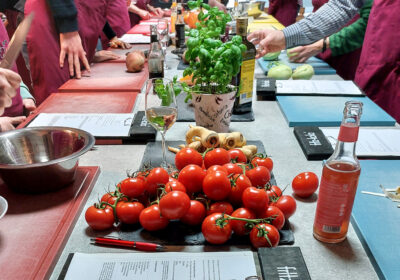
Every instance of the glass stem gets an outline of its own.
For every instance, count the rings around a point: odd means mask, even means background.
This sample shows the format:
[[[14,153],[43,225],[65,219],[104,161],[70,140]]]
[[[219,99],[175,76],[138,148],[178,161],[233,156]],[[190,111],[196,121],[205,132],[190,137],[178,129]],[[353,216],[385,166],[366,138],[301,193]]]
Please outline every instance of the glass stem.
[[[166,154],[166,150],[165,135],[165,131],[163,131],[162,133],[161,131],[162,141],[162,160],[161,167],[166,168],[167,168]]]

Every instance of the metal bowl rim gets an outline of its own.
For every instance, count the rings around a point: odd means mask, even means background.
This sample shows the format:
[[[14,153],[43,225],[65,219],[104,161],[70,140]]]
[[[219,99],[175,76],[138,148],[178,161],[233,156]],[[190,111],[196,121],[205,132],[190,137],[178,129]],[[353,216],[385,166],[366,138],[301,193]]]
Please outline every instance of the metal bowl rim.
[[[73,159],[78,158],[82,155],[88,151],[93,147],[95,143],[95,139],[93,135],[86,131],[80,129],[68,127],[52,126],[41,126],[37,127],[31,127],[14,130],[8,131],[0,134],[0,138],[9,134],[14,134],[20,132],[21,130],[28,131],[52,131],[63,130],[63,131],[67,130],[76,132],[79,135],[85,138],[85,142],[87,141],[86,145],[79,150],[65,157],[44,162],[37,163],[31,164],[4,164],[0,163],[0,169],[21,169],[28,168],[43,167],[52,165],[67,161]]]

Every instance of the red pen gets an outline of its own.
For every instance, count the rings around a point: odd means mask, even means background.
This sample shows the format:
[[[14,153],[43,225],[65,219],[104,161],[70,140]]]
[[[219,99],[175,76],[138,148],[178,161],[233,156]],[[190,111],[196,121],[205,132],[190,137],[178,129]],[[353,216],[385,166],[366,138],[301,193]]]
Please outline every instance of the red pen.
[[[104,237],[97,237],[95,238],[91,238],[91,244],[97,244],[115,246],[122,247],[126,247],[142,251],[162,251],[164,250],[164,246],[158,244],[146,242],[140,242],[124,240],[118,238]]]

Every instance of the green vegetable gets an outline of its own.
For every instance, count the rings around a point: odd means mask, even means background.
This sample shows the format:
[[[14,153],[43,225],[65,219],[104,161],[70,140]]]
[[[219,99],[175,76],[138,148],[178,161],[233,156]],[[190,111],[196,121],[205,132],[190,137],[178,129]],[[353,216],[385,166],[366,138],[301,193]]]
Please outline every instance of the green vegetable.
[[[291,51],[295,48],[290,48],[292,49],[287,49],[286,52],[288,57],[296,56],[298,53],[297,52],[291,53]]]
[[[305,65],[298,66],[293,72],[292,79],[295,80],[300,79],[309,80],[314,74],[314,70],[312,66],[308,64],[303,64]]]
[[[277,60],[281,52],[279,51],[277,52],[269,53],[263,56],[263,59],[267,61],[270,61]]]
[[[279,80],[286,80],[290,78],[292,74],[292,69],[288,66],[284,64],[278,64],[278,65],[273,67],[269,69],[267,77],[272,78]]]

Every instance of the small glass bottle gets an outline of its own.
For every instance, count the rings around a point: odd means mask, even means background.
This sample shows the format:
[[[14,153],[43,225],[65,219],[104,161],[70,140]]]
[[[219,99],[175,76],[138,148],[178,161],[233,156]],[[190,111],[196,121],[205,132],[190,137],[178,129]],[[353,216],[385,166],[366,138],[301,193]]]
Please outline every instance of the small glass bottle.
[[[315,238],[320,241],[328,243],[337,243],[343,241],[346,237],[359,178],[361,170],[359,162],[355,154],[355,150],[363,104],[358,101],[348,101],[345,105],[342,122],[340,128],[335,150],[329,159],[324,163],[319,190],[316,212],[314,223],[313,232]]]
[[[239,86],[239,94],[236,98],[234,105],[233,112],[236,114],[241,114],[251,112],[252,108],[253,87],[255,64],[256,48],[252,43],[247,40],[247,36],[248,18],[244,17],[236,18],[236,34],[242,37],[242,43],[247,46],[247,50],[243,53],[242,64],[240,70],[238,74],[234,79],[234,85]]]
[[[177,18],[175,26],[175,33],[176,31],[175,42],[176,48],[183,48],[185,44],[185,25],[183,17],[183,11],[182,4],[180,3],[178,3],[177,10]]]
[[[161,46],[158,40],[157,29],[157,25],[150,25],[150,31],[151,43],[148,58],[149,78],[163,78],[164,76],[164,58]]]

